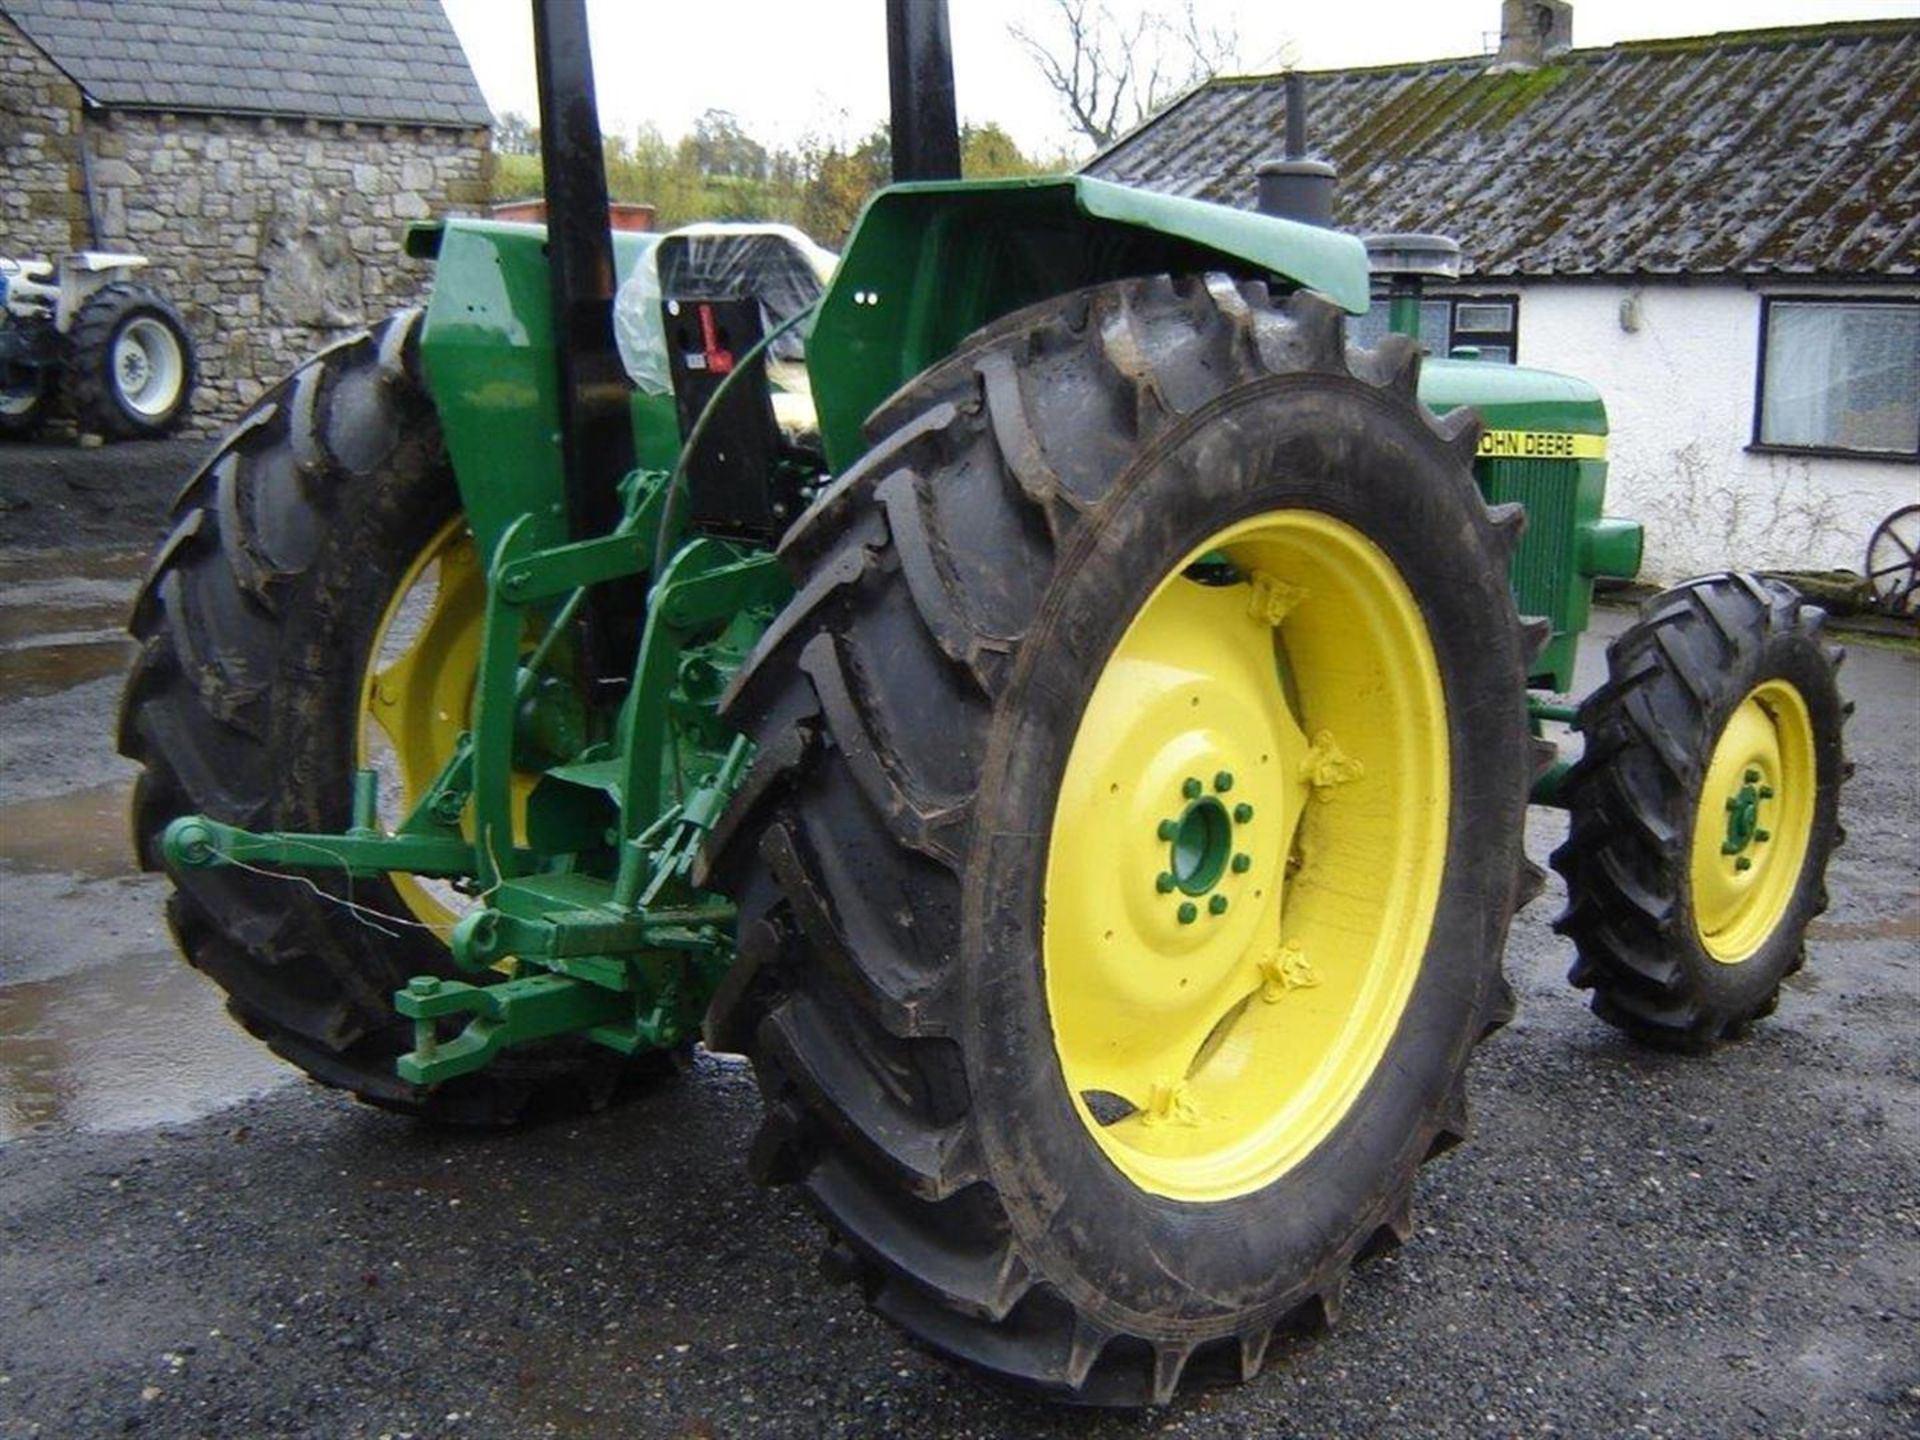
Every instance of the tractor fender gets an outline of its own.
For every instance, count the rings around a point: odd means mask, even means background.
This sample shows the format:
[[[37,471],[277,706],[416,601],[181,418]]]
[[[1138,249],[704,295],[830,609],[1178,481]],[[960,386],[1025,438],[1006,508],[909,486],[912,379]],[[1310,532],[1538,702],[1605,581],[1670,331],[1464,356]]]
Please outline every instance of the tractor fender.
[[[862,423],[884,400],[910,379],[954,352],[969,335],[1015,310],[1107,281],[1146,274],[1219,272],[1316,290],[1355,316],[1369,307],[1369,269],[1364,245],[1353,236],[1247,210],[1127,187],[1081,175],[968,182],[948,181],[895,185],[878,192],[861,213],[808,340],[808,364],[829,466],[841,473],[865,451]]]

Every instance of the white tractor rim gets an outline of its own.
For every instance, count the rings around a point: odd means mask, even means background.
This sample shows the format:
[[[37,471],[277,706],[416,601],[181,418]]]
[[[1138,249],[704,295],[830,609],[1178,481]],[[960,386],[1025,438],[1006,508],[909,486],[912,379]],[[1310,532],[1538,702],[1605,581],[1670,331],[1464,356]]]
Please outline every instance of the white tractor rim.
[[[179,341],[168,327],[157,319],[141,316],[128,321],[115,340],[111,359],[113,380],[121,402],[130,411],[150,419],[162,418],[176,406],[184,380],[184,359]]]

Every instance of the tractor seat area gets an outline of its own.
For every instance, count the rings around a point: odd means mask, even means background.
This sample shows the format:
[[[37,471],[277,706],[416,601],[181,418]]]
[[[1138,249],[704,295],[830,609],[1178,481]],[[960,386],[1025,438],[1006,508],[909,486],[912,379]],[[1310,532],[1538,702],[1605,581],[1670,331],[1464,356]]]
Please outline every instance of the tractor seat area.
[[[792,226],[745,222],[714,222],[688,226],[665,234],[649,248],[615,297],[615,332],[624,367],[636,386],[645,393],[664,394],[672,389],[662,305],[668,300],[713,300],[751,298],[760,306],[762,332],[770,331],[819,300],[839,258]],[[818,424],[805,361],[805,339],[797,330],[778,338],[770,348],[766,369],[774,419],[784,445],[803,452],[819,451]]]

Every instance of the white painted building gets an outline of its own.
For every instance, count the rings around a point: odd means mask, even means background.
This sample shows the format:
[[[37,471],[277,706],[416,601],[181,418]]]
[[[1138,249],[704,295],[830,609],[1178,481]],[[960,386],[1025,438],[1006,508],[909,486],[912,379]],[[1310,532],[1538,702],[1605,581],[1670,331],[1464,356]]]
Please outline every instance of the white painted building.
[[[1637,518],[1647,529],[1643,577],[1661,584],[1732,565],[1766,570],[1859,570],[1870,532],[1892,510],[1920,502],[1915,428],[1920,389],[1920,285],[1878,287],[1863,298],[1857,286],[1789,283],[1527,283],[1502,292],[1517,298],[1517,362],[1567,370],[1595,384],[1606,398],[1611,423],[1608,511]],[[1890,420],[1875,417],[1888,406],[1844,406],[1810,414],[1806,385],[1789,395],[1786,383],[1796,364],[1830,366],[1835,343],[1803,332],[1860,317],[1872,330],[1857,349],[1881,339],[1878,308],[1904,306],[1907,358],[1869,377],[1852,376],[1896,403]],[[1760,434],[1763,324],[1768,326],[1773,378],[1767,410],[1772,438],[1816,443],[1765,445]],[[1782,307],[1805,307],[1790,313],[1792,351],[1780,339]],[[1904,438],[1890,429],[1905,424],[1905,455],[1881,454]],[[1847,454],[1846,441],[1865,441],[1868,447]]]
[[[1567,371],[1599,386],[1611,416],[1609,511],[1642,520],[1648,533],[1644,577],[1661,583],[1728,566],[1782,570],[1861,569],[1869,534],[1893,510],[1920,502],[1920,56],[1920,19],[1835,24],[1578,50],[1554,48],[1570,34],[1571,7],[1553,4],[1551,34],[1522,33],[1540,3],[1509,3],[1499,55],[1305,76],[1312,147],[1340,170],[1335,222],[1356,233],[1438,231],[1461,241],[1467,268],[1459,284],[1428,293],[1422,335],[1433,352],[1472,345],[1483,358]],[[1258,163],[1279,153],[1284,125],[1284,76],[1216,79],[1094,159],[1091,174],[1250,207]],[[1385,329],[1380,309],[1358,331]]]

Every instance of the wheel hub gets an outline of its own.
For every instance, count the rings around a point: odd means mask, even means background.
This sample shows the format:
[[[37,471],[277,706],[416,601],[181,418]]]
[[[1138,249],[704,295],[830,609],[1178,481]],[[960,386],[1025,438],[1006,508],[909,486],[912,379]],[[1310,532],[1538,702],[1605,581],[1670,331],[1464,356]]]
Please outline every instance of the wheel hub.
[[[1162,820],[1156,828],[1157,837],[1169,842],[1168,868],[1155,878],[1156,892],[1194,898],[1209,897],[1208,913],[1218,916],[1228,909],[1228,896],[1213,893],[1230,868],[1234,874],[1245,874],[1251,867],[1251,856],[1236,848],[1235,824],[1251,822],[1254,812],[1252,806],[1241,802],[1231,813],[1218,796],[1205,794],[1201,778],[1191,775],[1182,782],[1181,796],[1185,804],[1178,817]],[[1232,789],[1232,773],[1222,770],[1214,775],[1213,789],[1221,795]],[[1179,900],[1177,913],[1182,923],[1192,923],[1198,909],[1187,900]]]
[[[178,340],[163,323],[143,314],[127,322],[113,344],[110,362],[121,403],[140,416],[156,420],[167,414],[177,402],[186,379],[186,362]]]
[[[1721,854],[1736,857],[1736,870],[1751,869],[1752,860],[1744,854],[1751,846],[1765,843],[1772,837],[1759,823],[1761,802],[1774,798],[1773,786],[1761,783],[1763,772],[1757,768],[1748,768],[1743,774],[1743,783],[1737,791],[1726,798],[1726,838],[1721,847]]]
[[[1689,868],[1695,926],[1704,948],[1718,962],[1732,964],[1748,958],[1763,944],[1790,906],[1807,849],[1815,785],[1811,726],[1804,700],[1790,683],[1773,679],[1754,688],[1731,713],[1715,744],[1702,788]]]

